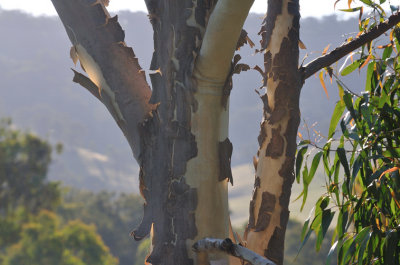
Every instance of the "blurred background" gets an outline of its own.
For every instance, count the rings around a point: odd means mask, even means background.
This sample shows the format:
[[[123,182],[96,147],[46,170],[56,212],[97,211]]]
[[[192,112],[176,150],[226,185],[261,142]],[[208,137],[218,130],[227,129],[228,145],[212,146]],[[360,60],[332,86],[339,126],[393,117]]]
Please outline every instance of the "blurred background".
[[[22,1],[0,0],[0,119],[0,245],[0,264],[58,264],[57,259],[70,260],[70,264],[143,264],[150,241],[136,242],[128,236],[141,219],[143,201],[138,194],[138,167],[122,134],[103,105],[83,88],[72,82],[74,64],[69,57],[70,43],[60,21],[54,14],[50,1]],[[254,176],[252,158],[258,150],[257,138],[262,117],[262,103],[256,92],[261,85],[261,77],[257,71],[252,70],[235,76],[230,105],[230,138],[234,146],[232,165],[235,186],[230,187],[230,208],[234,227],[241,231],[246,223]],[[301,57],[307,62],[320,55],[329,43],[333,49],[358,32],[358,19],[333,15],[333,1],[314,1],[304,0],[304,12],[301,24],[301,39],[307,48],[301,51]],[[305,136],[315,137],[316,133],[326,134],[333,109],[338,98],[337,87],[326,78],[327,96],[318,77],[310,77],[302,90],[301,103],[302,124],[299,132]],[[152,30],[142,4],[131,7],[117,5],[123,1],[113,0],[110,5],[111,10],[118,13],[120,23],[125,30],[127,44],[133,47],[143,69],[149,69],[152,51]],[[301,227],[310,210],[309,205],[300,213],[300,202],[293,202],[291,206],[291,219],[287,233],[286,248],[286,264],[323,264],[330,242],[316,256],[313,242],[309,242],[294,261],[300,242]],[[258,34],[266,6],[261,1],[257,2],[246,22],[245,27],[254,43],[259,44]],[[243,58],[241,62],[251,66],[262,65],[262,56],[246,46],[239,51]],[[325,181],[321,172],[312,184],[309,201],[320,196]],[[351,79],[344,79],[347,86],[359,92],[364,86],[362,79],[353,74]],[[302,185],[294,183],[292,199],[301,193]],[[50,262],[44,263],[39,257],[47,257]],[[132,11],[120,11],[128,8]]]

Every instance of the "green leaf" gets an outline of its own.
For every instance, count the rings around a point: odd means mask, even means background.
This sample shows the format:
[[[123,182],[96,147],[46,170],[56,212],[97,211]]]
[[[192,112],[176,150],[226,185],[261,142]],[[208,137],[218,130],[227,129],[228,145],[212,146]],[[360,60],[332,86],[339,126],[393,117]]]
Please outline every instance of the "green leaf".
[[[356,243],[358,244],[362,243],[362,242],[368,235],[371,230],[371,227],[369,226],[364,228],[359,232],[358,232],[355,238]]]
[[[310,215],[305,222],[302,229],[301,236],[301,241],[303,241],[305,237],[306,233],[308,229],[311,216],[312,215]]]
[[[359,67],[360,65],[360,61],[357,60],[355,61],[351,64],[347,66],[341,71],[341,75],[344,76],[348,75],[349,74]]]
[[[331,120],[329,128],[328,137],[328,138],[332,138],[335,132],[335,130],[340,119],[345,109],[345,104],[342,103],[344,102],[338,101],[336,104]]]
[[[390,105],[390,98],[385,91],[384,89],[381,94],[381,96],[379,100],[379,103],[378,108],[383,108],[386,103],[389,107]]]
[[[358,254],[358,265],[362,265],[363,264],[363,260],[364,252],[371,236],[372,235],[372,231],[369,231],[364,237],[359,247]]]
[[[369,6],[372,6],[374,3],[370,0],[360,0],[360,1]]]
[[[390,55],[391,55],[393,51],[393,47],[391,46],[389,46],[385,48],[383,53],[382,55],[382,59],[383,61],[390,57]]]
[[[362,8],[360,7],[355,7],[357,8],[343,9],[339,9],[340,11],[347,12],[355,12],[360,10]]]
[[[338,244],[338,241],[336,241],[332,246],[329,251],[328,256],[327,254],[326,265],[330,265],[331,260],[332,256],[335,252],[336,248]]]
[[[296,180],[298,184],[300,181],[300,171],[302,164],[304,156],[304,155],[307,151],[308,150],[308,146],[305,146],[298,150],[296,158]]]
[[[316,250],[319,251],[322,245],[322,242],[330,225],[332,221],[334,216],[334,212],[330,212],[332,211],[329,209],[328,210],[324,210],[322,213],[322,217],[321,228],[318,234],[317,240],[316,243]]]
[[[365,90],[371,92],[372,90],[372,83],[371,81],[373,77],[374,68],[376,63],[374,62],[370,62],[367,69],[366,79],[366,83]]]
[[[355,121],[357,118],[357,117],[353,107],[353,104],[352,95],[346,91],[345,92],[343,98],[344,101],[347,109],[349,110],[351,116]]]
[[[357,175],[359,171],[362,166],[362,163],[361,156],[358,156],[355,160],[354,165],[353,163],[352,177],[352,181],[351,186],[353,186],[354,181],[357,176]]]
[[[385,264],[390,265],[395,265],[396,263],[394,256],[399,242],[398,235],[396,230],[392,229],[393,230],[388,231],[385,241],[385,249],[384,254]]]
[[[369,128],[373,127],[372,126],[371,115],[369,105],[370,104],[364,103],[362,105],[361,103],[360,110],[364,120],[367,122]]]
[[[339,92],[338,90],[340,100],[344,105],[343,97],[344,93],[344,89],[342,85],[341,85],[339,81],[336,81],[338,88]]]
[[[306,164],[305,166],[302,173],[303,177],[303,199],[302,203],[301,208],[300,210],[302,211],[306,201],[308,193],[308,189],[309,183],[307,182],[308,176],[308,168]]]
[[[342,263],[346,264],[349,258],[350,260],[352,256],[353,257],[354,257],[355,247],[355,242],[354,237],[349,237],[344,243],[341,249],[343,254],[344,253],[345,253],[341,260],[342,262]]]
[[[346,232],[346,225],[348,221],[348,213],[347,209],[343,208],[342,208],[339,213],[336,229],[338,237],[339,240],[343,239],[344,236]]]
[[[314,156],[310,170],[307,177],[307,182],[310,184],[314,176],[320,162],[321,157],[323,153],[323,151],[320,151]]]
[[[301,245],[300,243],[299,249],[296,256],[297,259],[297,257],[304,246],[308,240],[312,232],[311,228],[310,231],[309,229],[306,235],[305,236],[303,241],[302,239]]]
[[[346,156],[345,149],[341,147],[339,147],[338,149],[337,147],[337,152],[339,159],[340,163],[342,164],[345,171],[345,175],[348,177],[350,177],[350,170]]]
[[[309,145],[311,143],[310,140],[303,140],[299,142],[298,146],[307,145]]]

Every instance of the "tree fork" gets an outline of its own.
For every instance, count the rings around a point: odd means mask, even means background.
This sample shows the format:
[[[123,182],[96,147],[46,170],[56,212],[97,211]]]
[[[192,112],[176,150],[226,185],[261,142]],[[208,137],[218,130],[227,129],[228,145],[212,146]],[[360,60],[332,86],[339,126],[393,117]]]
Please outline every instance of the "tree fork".
[[[76,64],[78,58],[89,77],[75,72],[74,81],[85,87],[106,106],[129,140],[134,137],[131,147],[140,165],[140,189],[145,200],[143,221],[132,234],[138,240],[146,236],[153,229],[153,250],[147,261],[156,264],[209,264],[210,260],[215,264],[226,263],[227,257],[219,255],[209,255],[203,251],[194,256],[190,249],[195,240],[208,236],[228,237],[229,223],[226,178],[230,176],[229,152],[227,103],[229,95],[224,90],[231,73],[231,62],[243,24],[253,0],[220,0],[216,6],[214,0],[146,1],[154,33],[154,51],[151,68],[157,72],[151,75],[153,90],[152,94],[131,49],[125,47],[124,34],[116,18],[110,18],[103,1],[63,0],[53,0],[73,45],[71,56]],[[115,45],[122,51],[129,50],[128,54],[114,50]],[[131,64],[121,64],[127,57]],[[224,168],[225,176],[221,176],[220,168]],[[131,112],[136,107],[138,112]]]
[[[220,0],[216,6],[214,1],[188,1],[146,1],[154,32],[154,41],[155,51],[151,65],[151,69],[160,69],[162,75],[152,75],[153,93],[151,103],[159,103],[155,116],[145,129],[149,145],[144,148],[141,176],[143,181],[142,190],[147,202],[144,220],[150,220],[144,223],[133,233],[136,237],[145,235],[153,222],[153,252],[147,260],[153,264],[210,264],[224,264],[227,260],[227,256],[202,252],[195,255],[191,250],[191,245],[199,239],[209,236],[225,238],[229,235],[229,222],[227,198],[227,182],[220,181],[218,144],[227,139],[228,115],[221,103],[224,85],[230,71],[232,57],[245,19],[253,1]]]

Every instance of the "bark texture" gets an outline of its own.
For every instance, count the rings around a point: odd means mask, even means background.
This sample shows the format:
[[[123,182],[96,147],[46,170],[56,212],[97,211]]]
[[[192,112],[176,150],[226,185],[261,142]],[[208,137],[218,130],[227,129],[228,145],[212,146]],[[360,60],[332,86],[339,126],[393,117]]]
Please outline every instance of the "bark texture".
[[[142,224],[133,233],[136,239],[144,237],[153,228],[153,250],[147,261],[153,264],[221,264],[227,261],[226,255],[202,253],[195,254],[190,250],[193,243],[201,238],[212,236],[226,238],[229,234],[229,222],[226,178],[230,178],[230,157],[218,156],[222,153],[229,155],[229,149],[225,152],[219,152],[220,142],[228,142],[228,112],[221,103],[224,85],[230,72],[231,62],[242,27],[251,5],[252,0],[220,0],[217,5],[214,0],[173,0],[155,1],[147,0],[146,2],[154,32],[154,45],[155,49],[150,69],[160,69],[160,74],[151,76],[153,88],[151,103],[159,105],[151,120],[142,127],[143,151],[141,158],[141,190],[146,200],[145,215]],[[220,175],[220,167],[224,168],[224,177]]]
[[[146,4],[149,12],[149,16],[154,32],[154,52],[151,64],[151,70],[160,69],[160,74],[151,75],[153,91],[150,103],[159,105],[157,110],[153,112],[153,118],[143,125],[141,134],[144,140],[142,146],[140,179],[141,185],[141,191],[146,201],[143,220],[139,227],[133,232],[134,239],[140,239],[148,235],[151,228],[153,229],[153,236],[152,240],[153,250],[146,262],[154,264],[194,264],[193,257],[189,257],[187,244],[187,240],[194,239],[198,233],[195,217],[195,212],[198,206],[198,191],[187,183],[186,174],[186,165],[188,161],[198,155],[198,148],[195,137],[191,131],[192,123],[192,113],[198,110],[198,104],[194,98],[196,86],[192,79],[192,75],[195,60],[200,50],[201,45],[208,19],[214,6],[214,1],[203,0],[199,1],[185,0],[159,1],[147,0]]]
[[[248,248],[278,264],[283,264],[284,242],[285,231],[289,215],[288,208],[292,184],[294,180],[293,168],[296,149],[296,137],[300,119],[299,104],[299,98],[302,85],[301,76],[298,70],[299,12],[299,0],[269,0],[267,14],[261,30],[262,40],[261,44],[264,55],[264,85],[267,91],[262,97],[264,105],[264,118],[261,124],[261,130],[259,138],[260,147],[258,153],[258,160],[254,163],[256,167],[256,173],[253,197],[250,203],[250,214],[249,221],[245,234]]]

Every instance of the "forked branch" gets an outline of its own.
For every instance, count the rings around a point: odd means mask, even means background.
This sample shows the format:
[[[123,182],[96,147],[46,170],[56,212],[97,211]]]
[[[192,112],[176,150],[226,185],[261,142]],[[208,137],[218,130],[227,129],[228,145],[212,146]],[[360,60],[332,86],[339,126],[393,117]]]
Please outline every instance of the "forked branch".
[[[196,67],[195,77],[201,81],[209,82],[210,85],[223,86],[231,69],[231,64],[232,60],[244,22],[247,17],[254,0],[219,0],[216,5],[209,19],[200,52],[196,62]]]
[[[338,47],[331,52],[323,56],[317,58],[306,65],[300,69],[303,75],[303,81],[323,68],[329,66],[353,51],[368,43],[377,38],[388,30],[393,27],[400,22],[400,12],[396,12],[396,13],[389,17],[389,19],[383,22],[349,42],[342,45]]]
[[[227,238],[227,239],[204,238],[196,242],[193,246],[193,250],[196,252],[207,251],[205,252],[214,251],[221,251],[226,253],[230,255],[241,259],[248,262],[253,265],[275,265],[275,263],[264,257],[240,245],[233,243],[231,239]]]

